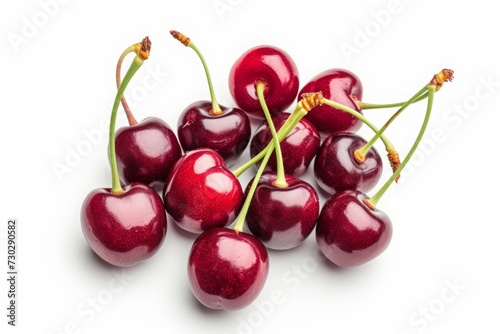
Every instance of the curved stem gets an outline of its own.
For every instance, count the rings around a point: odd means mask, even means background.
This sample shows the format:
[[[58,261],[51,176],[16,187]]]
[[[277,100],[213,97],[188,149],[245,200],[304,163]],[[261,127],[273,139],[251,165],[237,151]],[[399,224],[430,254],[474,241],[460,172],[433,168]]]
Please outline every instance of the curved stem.
[[[359,154],[365,156],[377,140],[381,137],[384,132],[393,121],[410,105],[414,103],[417,99],[423,95],[428,95],[428,85],[426,85],[400,107],[379,130],[375,134],[365,145],[358,150]]]
[[[424,134],[428,124],[431,114],[434,97],[434,93],[437,88],[433,85],[427,85],[428,93],[427,100],[428,98],[427,108],[423,123],[415,141],[407,155],[400,165],[396,170],[381,188],[370,198],[365,200],[365,203],[373,209],[378,203],[380,199],[389,187],[396,179],[407,164],[416,150]]]
[[[390,108],[403,106],[407,101],[399,102],[395,103],[383,104],[368,103],[355,99],[356,103],[359,107],[361,110],[374,109]],[[427,91],[420,96],[412,103],[414,103],[418,102],[427,98]]]
[[[272,135],[272,139],[277,162],[276,179],[273,183],[276,187],[284,188],[288,186],[285,176],[282,153],[279,139],[269,110],[266,103],[264,96],[264,91],[266,87],[265,83],[261,81],[257,81],[255,85],[259,101],[263,110],[269,128]]]
[[[339,109],[348,113],[357,118],[365,124],[377,134],[380,130],[370,121],[362,114],[355,110],[351,108],[336,102],[323,98],[322,102],[325,104],[337,109]],[[388,152],[395,151],[394,146],[383,133],[379,136],[385,146],[385,148]]]
[[[112,110],[109,128],[109,142],[110,158],[112,177],[112,187],[111,192],[115,194],[119,194],[123,192],[123,190],[120,183],[116,160],[115,141],[115,128],[118,108],[119,106],[125,90],[131,79],[144,62],[144,59],[138,55],[136,55],[127,72],[121,84],[120,85],[116,94]]]
[[[130,53],[135,52],[137,43],[128,48],[121,54],[116,67],[116,81],[117,89],[120,87],[121,83],[121,69],[124,58]],[[129,124],[130,126],[134,125],[138,123],[134,116],[133,115],[127,102],[125,96],[123,96],[121,100],[122,105],[126,114]]]
[[[217,101],[210,73],[206,62],[204,57],[201,52],[193,42],[186,36],[181,33],[174,30],[171,30],[170,32],[172,36],[186,46],[190,48],[195,51],[203,65],[207,80],[211,98],[212,104],[212,109],[210,112],[211,115],[215,116],[219,115],[223,113],[221,108]]]

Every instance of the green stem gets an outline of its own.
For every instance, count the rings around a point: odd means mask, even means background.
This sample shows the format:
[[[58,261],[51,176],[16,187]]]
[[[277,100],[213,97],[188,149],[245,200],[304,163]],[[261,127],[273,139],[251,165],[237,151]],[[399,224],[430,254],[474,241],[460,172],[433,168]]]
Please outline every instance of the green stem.
[[[121,83],[121,70],[122,64],[124,59],[128,54],[136,51],[136,43],[128,48],[121,54],[116,67],[116,81],[117,89],[120,87]],[[133,115],[127,102],[125,97],[124,96],[121,98],[121,102],[127,117],[130,126],[134,125],[138,123],[134,116]]]
[[[246,217],[249,208],[254,195],[258,184],[266,166],[274,150],[274,141],[270,141],[270,149],[268,149],[263,158],[261,164],[258,169],[254,177],[251,185],[246,196],[245,201],[243,205],[233,228],[235,231],[242,232],[243,230]]]
[[[417,100],[423,95],[428,95],[428,85],[426,85],[407,101],[403,103],[403,105],[397,110],[395,114],[390,117],[390,118],[375,134],[362,148],[358,149],[358,153],[359,151],[364,157],[374,144],[382,135],[388,127],[408,106],[412,104]]]
[[[109,128],[109,141],[110,157],[112,176],[112,187],[111,192],[115,194],[123,193],[123,190],[120,183],[116,159],[115,142],[115,128],[118,108],[120,104],[121,99],[128,84],[133,76],[141,66],[145,60],[137,55],[136,55],[121,83],[116,94],[111,115],[110,123]]]
[[[211,98],[212,104],[212,109],[209,113],[215,116],[222,114],[222,111],[219,104],[218,104],[213,85],[208,66],[201,52],[200,51],[193,42],[189,42],[187,46],[194,50],[199,57],[203,65],[206,76],[208,83]]]
[[[428,93],[427,100],[428,98],[427,108],[424,120],[420,130],[415,141],[407,155],[400,165],[396,170],[381,188],[371,198],[366,200],[368,205],[374,209],[378,203],[380,199],[389,187],[396,179],[401,172],[405,167],[418,147],[424,134],[428,124],[430,117],[434,98],[434,94],[436,87],[433,85],[428,85],[426,88],[428,89]]]
[[[400,102],[396,103],[382,104],[367,103],[357,100],[356,102],[358,106],[359,106],[361,110],[371,109],[375,109],[390,108],[399,107],[405,104],[407,101]],[[427,92],[425,92],[414,101],[413,103],[415,103],[427,98]]]
[[[339,109],[348,113],[360,120],[376,133],[380,130],[370,121],[362,114],[355,110],[351,108],[336,102],[323,98],[322,102],[325,104],[337,109]],[[394,146],[383,133],[379,136],[385,146],[386,151],[390,152],[394,150]]]
[[[269,110],[266,103],[264,96],[264,91],[266,87],[265,83],[259,80],[256,84],[256,89],[258,97],[271,133],[272,137],[273,144],[276,157],[277,166],[276,175],[276,179],[273,184],[278,187],[284,188],[288,186],[285,176],[282,153],[279,139]]]

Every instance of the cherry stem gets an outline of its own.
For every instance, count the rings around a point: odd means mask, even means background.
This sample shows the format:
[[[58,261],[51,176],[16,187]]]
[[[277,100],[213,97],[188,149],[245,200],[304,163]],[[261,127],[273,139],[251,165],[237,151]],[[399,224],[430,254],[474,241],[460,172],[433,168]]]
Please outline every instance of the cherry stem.
[[[142,65],[145,59],[139,55],[136,55],[122,81],[120,85],[116,94],[112,110],[109,128],[109,144],[110,160],[112,176],[112,187],[111,192],[114,194],[119,194],[123,193],[123,189],[121,186],[118,171],[116,158],[115,141],[115,130],[117,114],[119,106],[125,90],[130,81],[133,76]]]
[[[190,48],[195,51],[202,63],[206,76],[210,93],[212,105],[212,109],[209,113],[213,116],[217,116],[222,114],[223,112],[220,106],[217,101],[212,81],[208,67],[204,57],[201,52],[197,47],[190,39],[190,38],[175,30],[171,30],[170,32],[172,36],[186,46]]]
[[[269,110],[264,97],[264,92],[267,86],[265,82],[261,81],[257,81],[255,85],[256,85],[256,91],[267,122],[272,135],[272,139],[277,162],[276,178],[273,183],[276,187],[285,188],[288,186],[285,176],[283,161],[281,148],[280,141],[278,136]]]
[[[376,133],[380,131],[375,125],[362,114],[355,110],[351,108],[334,101],[323,98],[322,102],[325,104],[337,109],[339,109],[348,113],[355,117],[361,121]],[[394,145],[390,142],[388,138],[381,132],[380,138],[384,144],[387,152],[391,152],[395,151]],[[361,162],[364,161],[364,155],[360,156],[356,156],[356,159]]]
[[[316,106],[321,104],[323,99],[321,92],[313,93],[304,94],[301,100],[297,104],[294,110],[277,132],[277,136],[280,142],[286,138],[286,137],[307,113]],[[234,170],[233,174],[238,177],[254,164],[263,159],[269,150],[274,150],[274,144],[272,140],[267,146],[256,155],[241,166]]]
[[[355,151],[355,155],[359,157],[359,156],[364,157],[389,126],[406,108],[412,104],[417,100],[423,95],[428,96],[428,85],[426,85],[421,89],[413,96],[400,107],[379,130],[375,134],[367,143],[360,148]],[[394,172],[398,168],[400,164],[399,157],[395,151],[393,152],[389,152],[389,159]],[[395,160],[391,160],[391,155],[395,156]],[[395,180],[398,181],[399,177]]]
[[[427,99],[427,108],[423,123],[415,141],[410,150],[405,158],[391,176],[381,188],[370,198],[365,200],[366,204],[373,209],[375,208],[381,198],[390,186],[396,179],[400,174],[407,164],[416,150],[423,136],[428,124],[431,114],[434,97],[434,93],[436,89],[436,86],[430,84],[426,87],[428,92]]]
[[[121,84],[121,69],[123,61],[128,54],[134,52],[143,59],[147,59],[149,56],[149,52],[151,45],[151,43],[148,37],[145,37],[140,43],[136,43],[125,49],[123,53],[121,54],[116,67],[116,84],[118,89]],[[122,96],[121,102],[127,117],[130,126],[135,125],[138,123],[133,115],[127,102],[125,96]]]
[[[427,100],[428,98],[427,108],[424,120],[416,139],[410,150],[405,158],[391,176],[375,195],[370,198],[365,200],[365,204],[374,209],[380,199],[389,187],[398,177],[409,161],[416,150],[425,132],[431,114],[434,97],[434,93],[441,89],[444,83],[453,80],[454,71],[450,69],[443,69],[437,74],[435,74],[427,86]]]
[[[361,110],[374,109],[391,108],[403,106],[407,101],[400,102],[394,103],[380,104],[372,103],[368,103],[358,100],[354,95],[353,98],[356,103]],[[425,99],[427,96],[427,92],[425,92],[417,98],[413,103],[415,103]]]
[[[123,52],[120,57],[117,64],[116,71],[116,82],[117,88],[119,88],[121,84],[121,69],[124,58],[130,53],[134,52],[135,50],[135,45],[132,45]],[[134,116],[133,115],[127,102],[125,96],[123,96],[121,100],[122,105],[126,114],[130,126],[137,124],[138,123]]]
[[[254,177],[251,185],[248,191],[246,196],[245,201],[238,215],[238,217],[233,228],[235,231],[242,232],[243,230],[246,217],[249,208],[254,195],[258,184],[268,162],[273,152],[275,147],[274,145],[274,141],[270,141],[270,148],[266,152],[258,169]]]

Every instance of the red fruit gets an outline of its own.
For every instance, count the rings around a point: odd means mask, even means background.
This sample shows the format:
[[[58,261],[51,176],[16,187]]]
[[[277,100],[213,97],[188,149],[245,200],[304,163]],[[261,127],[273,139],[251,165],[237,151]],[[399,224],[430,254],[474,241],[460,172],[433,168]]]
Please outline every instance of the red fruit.
[[[83,203],[81,211],[81,224],[84,236],[92,250],[105,261],[115,266],[126,267],[134,265],[151,257],[158,251],[165,237],[167,229],[167,220],[161,197],[150,187],[140,183],[133,183],[124,187],[124,192],[120,194],[113,194],[110,189],[95,189],[88,194]]]
[[[288,187],[277,187],[273,184],[277,175],[273,172],[268,172],[263,174],[260,179],[250,205],[246,218],[248,230],[254,235],[264,242],[266,247],[279,250],[290,249],[297,246],[307,238],[315,227],[318,217],[320,208],[319,203],[319,198],[314,188],[306,182],[294,177],[286,175],[285,177]]]
[[[330,194],[344,190],[357,190],[365,193],[371,190],[377,183],[380,179],[383,169],[382,160],[376,149],[373,147],[368,151],[363,162],[357,161],[353,153],[367,143],[362,137],[353,133],[343,132],[339,132],[331,135],[324,140],[314,162],[314,175],[319,186],[326,192]]]
[[[286,110],[294,101],[297,95],[299,88],[299,81],[298,70],[296,65],[288,53],[277,47],[264,45],[252,48],[239,57],[231,68],[229,76],[229,86],[230,92],[236,104],[251,116],[258,119],[264,119],[265,117],[257,95],[255,85],[257,81],[262,81],[267,85],[264,94],[265,100],[271,114],[276,115]]]
[[[188,152],[176,162],[169,175],[163,191],[163,198],[166,211],[178,225],[184,229],[193,233],[201,233],[210,228],[227,226],[232,223],[239,211],[243,201],[243,191],[239,181],[232,172],[228,170],[222,157],[215,151],[211,149],[197,149]]]
[[[213,149],[219,153],[225,161],[227,166],[232,166],[241,155],[249,143],[251,135],[251,125],[247,114],[240,109],[236,108],[227,108],[220,105],[222,112],[220,115],[213,115],[209,112],[212,110],[212,102],[208,101],[198,101],[188,106],[179,117],[177,131],[180,143],[185,152],[199,148],[209,148]]]
[[[195,241],[190,252],[188,266],[188,275],[191,288],[194,295],[205,306],[213,309],[230,310],[242,309],[255,300],[261,291],[266,281],[269,269],[268,253],[264,245],[252,235],[226,228],[215,228],[203,232]]]
[[[362,112],[353,97],[362,100],[363,89],[360,79],[353,73],[347,70],[334,68],[322,72],[310,80],[299,92],[299,98],[304,93],[316,92],[321,91],[324,98],[340,103],[357,111]],[[362,122],[355,117],[349,114],[344,111],[333,108],[327,105],[315,106],[313,113],[312,111],[304,117],[308,120],[322,133],[326,135],[341,131],[348,131],[355,132],[362,126]]]
[[[115,135],[115,141],[117,165],[120,179],[124,184],[128,184],[132,182],[140,182],[151,186],[161,191],[169,171],[182,154],[182,150],[175,134],[167,123],[160,119],[155,117],[150,117],[137,124],[120,128]]]
[[[335,194],[326,201],[321,211],[316,228],[316,240],[320,250],[330,261],[341,267],[352,267],[364,264],[381,254],[388,246],[392,237],[393,230],[391,221],[385,213],[377,209],[373,209],[363,202],[369,197],[359,191],[346,190]]]

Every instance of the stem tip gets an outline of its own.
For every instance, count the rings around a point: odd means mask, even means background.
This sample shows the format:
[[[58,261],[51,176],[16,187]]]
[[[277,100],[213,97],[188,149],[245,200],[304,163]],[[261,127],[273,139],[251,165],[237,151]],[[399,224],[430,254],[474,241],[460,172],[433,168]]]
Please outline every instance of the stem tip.
[[[175,30],[170,30],[170,34],[176,39],[182,43],[183,45],[188,46],[190,42],[190,38],[179,32]]]
[[[151,41],[147,35],[141,42],[136,50],[136,54],[138,55],[144,60],[148,59],[149,57],[150,52],[152,44]]]
[[[322,92],[314,92],[310,93],[303,93],[301,96],[301,102],[305,110],[308,112],[312,109],[317,106],[322,105],[323,101],[323,97]]]
[[[452,81],[454,78],[454,71],[450,69],[442,69],[438,74],[434,75],[429,84],[430,85],[435,86],[437,92],[441,87],[446,82]]]

